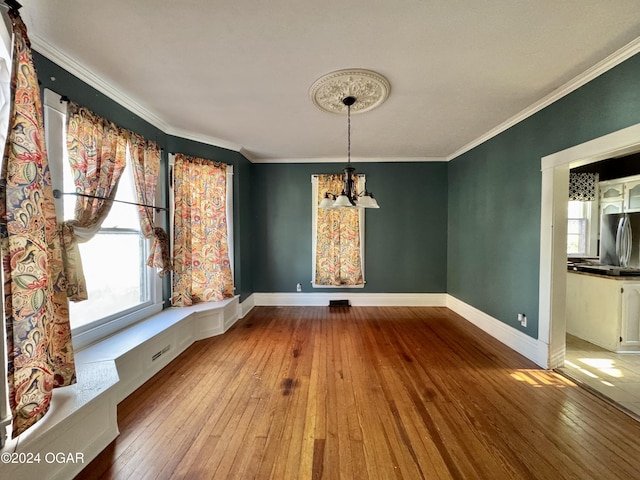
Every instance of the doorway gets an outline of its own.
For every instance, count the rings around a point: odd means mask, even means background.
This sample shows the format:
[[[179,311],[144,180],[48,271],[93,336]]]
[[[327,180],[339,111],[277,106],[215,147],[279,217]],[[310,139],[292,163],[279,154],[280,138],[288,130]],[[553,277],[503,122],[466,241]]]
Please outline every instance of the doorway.
[[[567,205],[570,169],[609,158],[619,157],[640,151],[640,123],[632,126],[552,154],[541,159],[542,179],[541,214],[539,328],[538,339],[548,345],[547,368],[559,369],[565,366],[565,362],[576,363],[568,355],[565,317],[567,269],[566,263],[567,229]],[[569,338],[572,356],[577,348],[573,338]],[[593,388],[592,384],[576,379],[588,388]],[[579,347],[590,348],[584,344]],[[596,355],[603,352],[592,352]]]

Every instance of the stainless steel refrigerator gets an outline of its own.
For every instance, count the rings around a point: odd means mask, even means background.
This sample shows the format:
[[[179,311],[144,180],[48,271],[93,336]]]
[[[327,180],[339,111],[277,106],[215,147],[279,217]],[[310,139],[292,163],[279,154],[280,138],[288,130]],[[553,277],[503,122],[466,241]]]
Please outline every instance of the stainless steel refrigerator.
[[[640,268],[640,212],[625,214],[606,214],[601,216],[600,233],[600,263],[604,265],[611,265],[625,267]]]

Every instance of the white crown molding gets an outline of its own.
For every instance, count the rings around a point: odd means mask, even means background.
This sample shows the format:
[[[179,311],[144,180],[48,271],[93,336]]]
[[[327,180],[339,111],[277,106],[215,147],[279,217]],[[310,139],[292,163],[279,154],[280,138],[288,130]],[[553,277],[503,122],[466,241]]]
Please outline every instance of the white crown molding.
[[[640,52],[640,36],[629,43],[584,72],[555,90],[551,93],[491,130],[449,155],[446,159],[448,161],[452,160],[479,145],[487,141],[501,133],[576,90],[592,80],[625,61]]]
[[[323,157],[301,158],[254,158],[251,163],[270,164],[295,163],[347,163],[346,157],[341,157]],[[380,163],[389,162],[393,163],[408,162],[443,162],[447,161],[447,157],[351,157],[351,163]]]
[[[167,134],[235,151],[240,151],[242,147],[237,144],[215,137],[195,134],[172,126],[167,123],[161,118],[112,86],[66,54],[36,35],[30,35],[32,47],[41,54],[59,66],[138,116]],[[69,92],[56,92],[62,94],[66,94]]]
[[[214,137],[195,134],[171,126],[155,114],[113,87],[70,57],[35,34],[31,34],[30,38],[33,48],[50,60],[148,122],[167,134],[239,152],[253,163],[343,163],[345,158],[259,158],[247,151],[240,145]],[[603,60],[538,101],[471,142],[445,157],[408,157],[404,158],[390,157],[352,158],[352,162],[431,162],[450,161],[494,137],[581,87],[587,83],[640,52],[640,36],[632,41]]]
[[[243,147],[235,143],[224,140],[216,137],[197,134],[173,127],[169,127],[165,130],[163,130],[166,134],[171,135],[201,143],[218,147],[242,153],[249,160],[251,159],[245,155],[246,151],[244,151]]]
[[[165,132],[171,127],[162,119],[148,110],[132,99],[110,85],[101,78],[70,57],[35,34],[30,34],[30,39],[33,49],[86,83],[153,125]],[[57,92],[55,93],[65,94],[69,92]]]

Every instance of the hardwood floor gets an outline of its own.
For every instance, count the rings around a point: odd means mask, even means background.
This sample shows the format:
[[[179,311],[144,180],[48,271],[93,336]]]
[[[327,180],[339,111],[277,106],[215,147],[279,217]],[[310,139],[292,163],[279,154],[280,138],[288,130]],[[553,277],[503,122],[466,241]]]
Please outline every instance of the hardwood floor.
[[[558,374],[541,369],[445,308],[309,307],[258,307],[224,335],[198,342],[118,406],[120,436],[76,478],[79,479],[321,479],[640,479],[640,424]]]

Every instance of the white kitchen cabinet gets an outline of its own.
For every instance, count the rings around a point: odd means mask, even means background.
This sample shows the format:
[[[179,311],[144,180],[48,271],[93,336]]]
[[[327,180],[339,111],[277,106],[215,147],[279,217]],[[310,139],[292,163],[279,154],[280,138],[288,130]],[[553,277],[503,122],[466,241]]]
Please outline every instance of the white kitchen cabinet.
[[[624,184],[618,180],[614,182],[606,181],[600,182],[599,186],[600,190],[600,197],[601,201],[622,201],[624,192]]]
[[[623,212],[623,203],[620,199],[620,201],[608,202],[601,202],[600,206],[601,214],[617,214]]]
[[[634,176],[620,178],[613,180],[603,181],[598,183],[599,194],[600,214],[614,214],[621,213],[640,212],[640,176],[636,175]]]
[[[618,181],[616,182],[600,182],[599,187],[600,214],[614,214],[623,212],[624,204],[624,184]]]
[[[622,287],[622,302],[621,323],[620,346],[623,348],[629,348],[640,349],[640,284],[633,284],[625,283]]]
[[[567,333],[614,352],[621,352],[640,351],[640,280],[575,272],[570,271],[567,276],[566,329]]]
[[[625,212],[636,212],[640,211],[640,181],[626,183],[624,187],[624,206]]]

